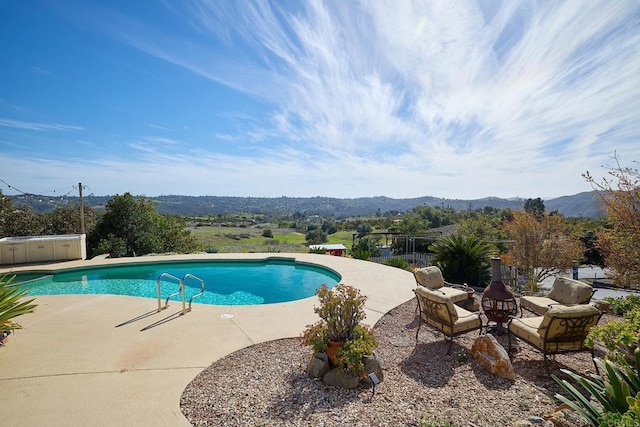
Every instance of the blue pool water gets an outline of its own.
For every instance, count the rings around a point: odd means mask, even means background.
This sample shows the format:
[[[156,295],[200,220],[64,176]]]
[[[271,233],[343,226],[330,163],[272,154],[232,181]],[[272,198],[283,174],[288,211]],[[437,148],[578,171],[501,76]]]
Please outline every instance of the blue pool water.
[[[331,288],[339,282],[340,276],[331,270],[315,265],[297,263],[292,260],[267,260],[263,261],[235,261],[180,262],[135,264],[71,270],[19,285],[23,289],[28,289],[29,295],[110,294],[157,298],[157,279],[163,273],[168,273],[180,279],[189,273],[203,280],[206,284],[206,292],[193,302],[217,305],[247,305],[277,303],[301,299],[314,295],[318,287],[324,284]],[[161,283],[161,296],[164,301],[170,294],[179,290],[178,282],[163,279]],[[201,290],[201,283],[188,277],[185,283],[186,301]],[[180,301],[180,295],[171,299]],[[16,281],[21,282],[19,275]]]

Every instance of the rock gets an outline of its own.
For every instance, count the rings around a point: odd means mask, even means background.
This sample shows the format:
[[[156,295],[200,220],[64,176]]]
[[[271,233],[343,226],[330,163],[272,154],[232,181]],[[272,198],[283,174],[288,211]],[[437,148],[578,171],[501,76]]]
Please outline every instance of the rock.
[[[340,372],[337,368],[333,368],[326,373],[323,378],[324,383],[332,386],[347,389],[354,389],[358,387],[360,382],[359,378],[356,374],[349,371]]]
[[[515,374],[511,362],[505,349],[497,341],[492,335],[484,335],[477,338],[472,346],[471,353],[478,363],[490,372],[501,377],[514,381],[516,380]]]
[[[593,306],[597,308],[599,311],[603,311],[609,313],[613,313],[613,306],[610,302],[603,300],[592,300],[592,302]]]
[[[576,412],[567,405],[564,404],[559,406],[553,414],[547,418],[552,425],[556,427],[588,427],[589,423]]]
[[[365,364],[363,382],[371,386],[372,382],[368,375],[371,373],[375,373],[375,374],[381,383],[384,378],[380,357],[375,353],[371,355],[364,356],[364,366]]]
[[[554,427],[553,423],[547,421],[540,417],[530,417],[526,420],[519,420],[513,423],[511,427]]]
[[[324,353],[315,353],[309,362],[306,372],[311,376],[315,378],[322,378],[330,369],[327,355]]]
[[[545,420],[544,418],[537,416],[531,416],[526,419],[534,426],[551,427],[553,427],[553,423]]]

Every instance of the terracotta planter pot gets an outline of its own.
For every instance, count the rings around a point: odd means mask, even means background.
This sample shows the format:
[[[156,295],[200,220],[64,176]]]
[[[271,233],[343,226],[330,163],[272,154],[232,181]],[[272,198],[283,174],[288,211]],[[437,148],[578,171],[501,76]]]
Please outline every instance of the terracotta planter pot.
[[[327,356],[333,367],[337,366],[336,362],[338,350],[344,345],[344,342],[342,342],[328,341],[328,346],[326,352]]]

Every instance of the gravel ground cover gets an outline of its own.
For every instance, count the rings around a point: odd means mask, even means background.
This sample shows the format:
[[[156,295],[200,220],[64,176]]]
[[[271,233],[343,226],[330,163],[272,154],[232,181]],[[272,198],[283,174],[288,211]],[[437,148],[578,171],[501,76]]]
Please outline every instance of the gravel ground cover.
[[[561,390],[546,372],[541,353],[515,339],[512,361],[517,378],[515,383],[489,373],[473,359],[469,352],[478,333],[474,332],[456,338],[450,355],[446,355],[447,345],[435,329],[422,325],[417,342],[415,336],[418,325],[415,299],[390,310],[374,327],[379,344],[377,352],[383,363],[384,381],[377,386],[373,396],[371,387],[363,386],[352,391],[330,387],[304,373],[312,351],[302,345],[299,338],[284,339],[255,345],[241,350],[217,361],[198,375],[183,392],[180,405],[184,414],[194,426],[430,426],[508,426],[517,420],[550,414],[560,404],[552,396]],[[550,364],[552,373],[564,377],[559,369],[566,368],[582,373],[594,369],[590,353],[553,356]],[[508,349],[507,335],[495,337]],[[602,324],[614,317],[605,315],[598,324]]]

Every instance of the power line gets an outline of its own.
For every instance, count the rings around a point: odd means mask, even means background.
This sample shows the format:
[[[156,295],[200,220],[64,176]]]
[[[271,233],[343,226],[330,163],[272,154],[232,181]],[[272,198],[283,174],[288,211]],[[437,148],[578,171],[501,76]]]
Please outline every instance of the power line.
[[[26,192],[19,189],[13,185],[2,179],[0,179],[0,182],[4,183],[9,189],[17,192],[24,196],[55,195],[55,197],[67,197],[73,192],[77,190],[77,186],[71,186],[71,189],[64,194],[59,195],[59,192],[67,189],[69,187],[55,189],[53,190],[37,192]],[[88,187],[83,185],[83,188],[88,188]]]

